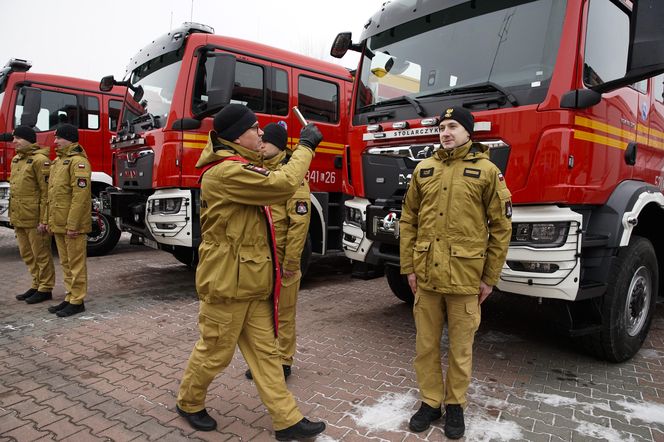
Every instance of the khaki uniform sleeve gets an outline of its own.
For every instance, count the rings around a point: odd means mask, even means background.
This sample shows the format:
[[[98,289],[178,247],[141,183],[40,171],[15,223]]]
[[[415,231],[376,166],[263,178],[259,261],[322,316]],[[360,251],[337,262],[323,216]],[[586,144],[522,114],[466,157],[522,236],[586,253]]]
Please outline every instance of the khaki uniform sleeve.
[[[247,205],[257,205],[262,206],[283,203],[289,199],[301,184],[308,169],[314,152],[305,147],[298,147],[293,154],[289,162],[278,170],[272,171],[234,161],[225,162],[221,177],[224,195],[236,203]],[[210,179],[219,179],[214,175]],[[205,174],[204,178],[209,174]]]
[[[285,270],[292,271],[296,271],[300,269],[300,264],[302,252],[307,238],[311,215],[311,204],[308,184],[305,180],[304,184],[287,203],[288,228],[284,256],[284,261],[283,266]],[[303,208],[306,203],[306,214]]]
[[[499,279],[502,268],[506,258],[511,238],[512,225],[511,221],[512,211],[511,194],[506,185],[503,177],[496,168],[491,184],[486,188],[483,196],[487,214],[489,235],[482,281],[488,285],[495,286]]]
[[[39,209],[39,224],[48,224],[48,179],[50,172],[50,160],[47,158],[40,158],[33,162],[33,169],[34,175],[37,181],[40,194]]]
[[[417,177],[418,166],[414,171],[403,202],[401,216],[399,223],[400,245],[400,258],[401,274],[407,274],[414,273],[413,258],[413,251],[417,236],[418,220],[421,199]]]
[[[91,170],[89,161],[84,157],[73,157],[69,165],[70,171],[70,185],[72,189],[72,200],[67,220],[66,229],[74,231],[81,231],[88,221],[91,216]]]

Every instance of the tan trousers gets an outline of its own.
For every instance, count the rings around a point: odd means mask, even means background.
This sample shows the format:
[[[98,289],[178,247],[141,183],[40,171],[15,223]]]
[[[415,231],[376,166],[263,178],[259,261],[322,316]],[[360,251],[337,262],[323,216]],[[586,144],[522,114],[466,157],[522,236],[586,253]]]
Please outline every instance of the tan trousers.
[[[279,346],[279,351],[282,365],[286,365],[291,366],[293,363],[293,359],[296,349],[296,307],[301,278],[301,273],[298,269],[297,274],[287,280],[282,280],[282,284],[279,302],[279,334],[278,338]]]
[[[15,227],[15,233],[17,240],[20,255],[27,266],[32,277],[32,288],[42,292],[51,292],[55,284],[55,273],[53,260],[50,247],[51,241],[51,236],[45,233],[43,234],[37,231],[36,227],[32,228],[23,228]]]
[[[416,355],[414,364],[422,401],[433,407],[438,407],[442,404],[458,404],[466,406],[466,394],[471,378],[474,335],[480,325],[481,313],[477,295],[456,295],[428,292],[418,288],[413,309],[416,327]],[[445,322],[448,328],[448,369],[444,382],[442,373],[440,343]]]
[[[77,305],[82,304],[87,292],[87,234],[80,234],[74,238],[67,237],[66,234],[56,233],[54,235],[61,265],[63,272],[63,281],[66,293],[65,301]]]
[[[296,424],[303,418],[291,393],[287,390],[280,361],[276,339],[274,335],[272,301],[268,300],[214,304],[200,303],[199,320],[200,336],[191,354],[180,385],[177,402],[178,406],[185,412],[193,413],[205,409],[205,399],[208,387],[218,373],[227,367],[233,357],[237,345],[240,349],[250,369],[261,399],[272,417],[274,430],[280,430]]]

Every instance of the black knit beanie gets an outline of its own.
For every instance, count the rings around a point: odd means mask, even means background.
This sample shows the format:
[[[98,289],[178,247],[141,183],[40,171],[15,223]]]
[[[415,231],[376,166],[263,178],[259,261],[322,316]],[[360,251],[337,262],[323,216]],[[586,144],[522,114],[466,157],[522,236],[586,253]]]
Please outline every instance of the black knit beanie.
[[[78,129],[74,126],[70,124],[63,124],[57,128],[55,134],[56,137],[62,138],[71,142],[74,143],[78,142],[79,139],[78,134]]]
[[[24,139],[32,144],[36,143],[36,135],[35,131],[31,128],[23,125],[20,125],[14,128],[13,135],[16,137]]]
[[[440,118],[440,122],[448,119],[457,121],[461,125],[465,128],[471,137],[472,137],[474,130],[474,118],[471,112],[466,109],[462,107],[454,106],[455,107],[448,108],[443,111]]]
[[[286,149],[288,136],[287,131],[282,125],[275,123],[270,123],[262,129],[264,133],[262,138],[263,142],[268,142],[273,144],[281,150]]]
[[[220,138],[233,142],[236,139],[252,126],[257,120],[255,114],[247,107],[240,104],[233,103],[226,106],[214,116],[214,128]]]

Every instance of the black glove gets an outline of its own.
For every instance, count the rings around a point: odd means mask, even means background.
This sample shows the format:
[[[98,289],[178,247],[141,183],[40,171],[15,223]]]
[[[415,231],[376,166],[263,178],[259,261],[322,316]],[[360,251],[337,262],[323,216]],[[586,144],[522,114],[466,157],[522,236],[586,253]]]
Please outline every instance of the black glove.
[[[314,151],[323,138],[322,134],[318,128],[311,122],[302,128],[300,135],[300,139],[299,144],[300,144]]]
[[[13,135],[11,132],[7,132],[5,133],[0,133],[0,141],[9,142],[13,141]]]

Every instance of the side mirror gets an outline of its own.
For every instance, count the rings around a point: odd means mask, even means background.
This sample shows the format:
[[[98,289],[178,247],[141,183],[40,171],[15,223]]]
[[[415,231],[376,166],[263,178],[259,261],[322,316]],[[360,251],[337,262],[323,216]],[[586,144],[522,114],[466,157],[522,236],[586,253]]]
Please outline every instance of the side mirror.
[[[107,92],[111,91],[114,86],[116,82],[113,75],[109,75],[102,78],[100,82],[99,87],[100,91]]]
[[[598,92],[592,89],[575,89],[577,90],[572,90],[564,94],[561,98],[560,106],[563,108],[574,109],[582,109],[594,106],[601,101],[601,93]]]
[[[24,96],[23,105],[23,111],[20,120],[20,124],[31,127],[36,127],[39,112],[41,108],[41,89],[30,87],[24,87],[20,90]]]
[[[352,46],[352,32],[342,32],[337,35],[332,45],[330,52],[330,56],[337,58],[342,58]]]
[[[143,87],[139,85],[140,86],[130,88],[134,91],[133,98],[136,102],[140,102],[144,95],[144,91]]]
[[[215,57],[212,75],[212,80],[209,88],[207,92],[208,98],[207,114],[221,108],[230,103],[235,83],[235,72],[236,58],[233,54],[219,53],[212,55]]]

